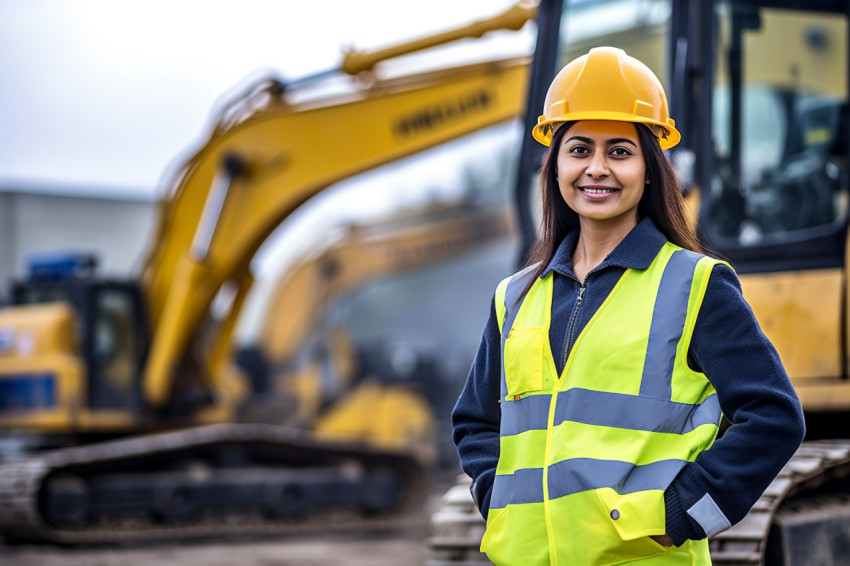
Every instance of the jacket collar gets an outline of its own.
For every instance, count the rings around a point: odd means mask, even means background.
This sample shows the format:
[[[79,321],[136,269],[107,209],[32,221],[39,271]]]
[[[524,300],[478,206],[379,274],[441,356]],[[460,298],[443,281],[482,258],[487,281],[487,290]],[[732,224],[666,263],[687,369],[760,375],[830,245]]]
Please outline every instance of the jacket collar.
[[[637,224],[596,269],[614,266],[642,270],[647,269],[667,241],[666,237],[658,230],[654,223],[649,217],[645,217]],[[548,265],[541,275],[543,277],[553,270],[574,276],[572,261],[571,257],[578,240],[579,230],[573,230],[562,241]]]

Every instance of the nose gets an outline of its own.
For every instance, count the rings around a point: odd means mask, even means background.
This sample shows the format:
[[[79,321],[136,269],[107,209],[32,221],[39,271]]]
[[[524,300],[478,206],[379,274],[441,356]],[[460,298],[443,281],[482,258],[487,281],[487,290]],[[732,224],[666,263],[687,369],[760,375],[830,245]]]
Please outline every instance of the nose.
[[[587,167],[586,172],[590,177],[597,178],[607,176],[608,173],[606,156],[604,152],[594,152]]]

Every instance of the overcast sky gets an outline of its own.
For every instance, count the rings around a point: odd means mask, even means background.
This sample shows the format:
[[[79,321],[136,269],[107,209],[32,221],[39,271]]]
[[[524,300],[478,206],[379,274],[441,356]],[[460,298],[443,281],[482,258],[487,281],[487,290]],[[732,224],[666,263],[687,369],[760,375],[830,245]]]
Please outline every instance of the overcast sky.
[[[173,159],[204,136],[208,114],[220,96],[251,77],[269,69],[288,81],[339,65],[343,48],[374,49],[492,15],[514,4],[509,0],[432,0],[414,3],[377,0],[298,0],[0,0],[0,188],[113,193],[154,196],[161,176]],[[487,43],[473,42],[478,52],[526,53],[534,42],[532,25],[520,34],[501,32]]]

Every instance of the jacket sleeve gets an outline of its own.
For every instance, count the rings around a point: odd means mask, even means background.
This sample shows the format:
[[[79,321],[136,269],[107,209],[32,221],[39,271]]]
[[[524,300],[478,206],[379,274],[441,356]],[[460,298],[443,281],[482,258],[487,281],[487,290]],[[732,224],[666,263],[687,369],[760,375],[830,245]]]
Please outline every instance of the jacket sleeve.
[[[689,539],[699,539],[716,534],[741,520],[794,453],[802,441],[805,429],[800,403],[775,349],[761,330],[751,309],[744,299],[737,276],[727,266],[720,264],[713,269],[690,344],[689,366],[705,374],[716,390],[723,414],[732,424],[714,444],[682,469],[665,493],[667,531],[677,546]]]
[[[471,488],[473,498],[483,517],[487,517],[491,493],[500,451],[499,438],[500,412],[501,340],[495,310],[495,303],[491,301],[490,315],[475,359],[463,389],[452,412],[453,440],[457,447],[461,468],[473,481]]]

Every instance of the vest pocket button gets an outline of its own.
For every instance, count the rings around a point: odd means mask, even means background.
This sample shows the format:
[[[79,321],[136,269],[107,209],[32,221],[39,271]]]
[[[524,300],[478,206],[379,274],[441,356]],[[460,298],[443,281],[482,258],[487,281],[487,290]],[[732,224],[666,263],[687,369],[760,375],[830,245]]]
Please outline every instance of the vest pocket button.
[[[619,511],[617,509],[613,509],[610,513],[611,518],[614,520],[615,520],[619,519],[620,515]]]

